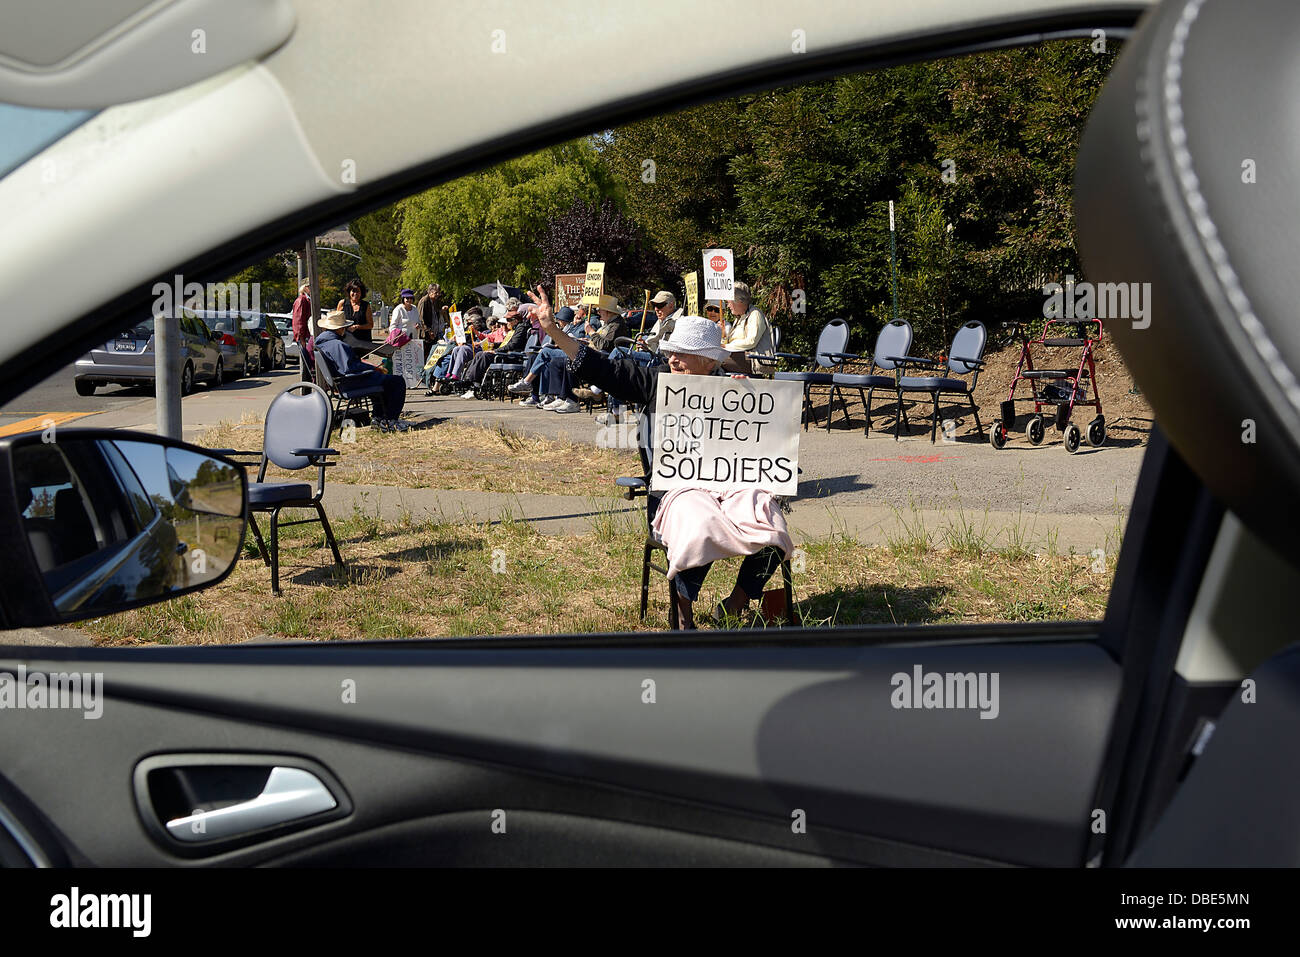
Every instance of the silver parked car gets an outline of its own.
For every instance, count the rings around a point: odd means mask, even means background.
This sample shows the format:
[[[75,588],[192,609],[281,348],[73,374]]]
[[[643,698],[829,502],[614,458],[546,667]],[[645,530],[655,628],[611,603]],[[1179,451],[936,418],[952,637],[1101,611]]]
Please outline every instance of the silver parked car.
[[[154,318],[149,317],[122,332],[75,363],[74,381],[77,394],[84,396],[92,396],[98,386],[114,384],[128,386],[153,385],[155,377]],[[208,330],[198,319],[191,316],[183,316],[179,321],[179,337],[182,356],[181,395],[190,394],[197,380],[218,386],[222,381],[225,368],[221,347],[216,334]]]
[[[274,320],[269,314],[257,313],[250,317],[244,317],[241,321],[241,326],[244,331],[258,340],[260,352],[260,370],[283,369],[286,365],[286,347],[279,329]]]
[[[283,357],[289,362],[297,363],[300,358],[300,352],[298,344],[293,337],[291,312],[281,314],[267,314],[268,318],[272,321],[279,335],[283,345]]]
[[[257,314],[238,312],[187,308],[182,311],[183,315],[197,318],[211,331],[217,334],[217,341],[224,359],[224,375],[226,382],[262,372],[262,348],[256,332],[244,328],[245,320]]]

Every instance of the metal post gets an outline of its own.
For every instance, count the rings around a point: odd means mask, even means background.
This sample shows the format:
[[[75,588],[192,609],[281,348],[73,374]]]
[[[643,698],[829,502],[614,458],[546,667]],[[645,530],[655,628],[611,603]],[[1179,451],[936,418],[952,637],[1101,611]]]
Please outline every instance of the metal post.
[[[156,430],[158,435],[181,440],[183,436],[180,385],[180,335],[178,314],[183,305],[177,301],[170,310],[155,310],[154,329],[156,415]]]
[[[889,207],[890,245],[892,288],[893,320],[898,322],[899,316],[897,280],[897,264],[895,230],[894,202],[890,200]]]

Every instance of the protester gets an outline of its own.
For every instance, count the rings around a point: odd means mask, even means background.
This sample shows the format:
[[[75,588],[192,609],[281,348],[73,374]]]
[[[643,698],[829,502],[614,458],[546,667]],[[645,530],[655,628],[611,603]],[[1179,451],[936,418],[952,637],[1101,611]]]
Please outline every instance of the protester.
[[[446,326],[446,321],[442,299],[441,289],[438,283],[430,283],[427,287],[426,294],[419,299],[416,308],[425,331],[425,338],[431,343],[436,343],[443,337]]]
[[[410,427],[399,419],[405,401],[406,385],[401,377],[387,374],[361,361],[343,339],[341,333],[350,325],[343,310],[336,310],[318,321],[319,332],[315,339],[315,353],[329,363],[339,381],[345,376],[352,377],[360,384],[378,383],[382,388],[382,394],[376,397],[376,419],[373,425],[383,431],[405,431]]]
[[[541,390],[542,374],[557,356],[563,356],[563,352],[547,340],[534,358],[527,374],[521,379],[507,387],[507,391],[514,394],[532,393],[521,401],[521,405],[532,407],[542,407],[558,397]],[[569,307],[560,307],[554,319],[570,337],[586,340],[587,306],[579,306],[576,310]],[[534,308],[531,316],[536,317],[537,313]],[[594,322],[599,325],[598,317]]]
[[[661,496],[652,492],[647,504],[654,533],[668,548],[668,578],[673,581],[681,626],[695,629],[693,607],[712,562],[724,556],[745,555],[735,587],[725,602],[719,605],[714,615],[744,616],[751,601],[761,596],[764,585],[793,547],[781,509],[771,493],[747,487],[732,490],[678,489]],[[545,291],[539,286],[533,297],[541,326],[568,358],[574,376],[628,402],[642,404],[649,421],[653,422],[659,375],[715,375],[728,353],[722,346],[717,324],[701,317],[685,316],[677,321],[672,335],[660,343],[660,351],[668,356],[668,365],[647,369],[627,359],[610,360],[589,345],[569,337],[554,323]],[[647,443],[640,446],[642,464],[648,476],[651,471],[647,444],[653,449],[653,439],[647,435]]]
[[[424,361],[424,350],[421,338],[424,328],[415,305],[414,291],[404,288],[400,293],[400,304],[394,308],[390,317],[389,342],[403,333],[410,340],[395,349],[392,359],[394,373],[402,375],[408,388],[413,388],[421,384],[421,371]]]
[[[639,350],[657,352],[659,343],[670,335],[677,319],[681,317],[682,311],[677,305],[675,297],[670,291],[661,290],[651,300],[657,319],[650,331],[643,336],[637,338],[636,345]]]
[[[532,326],[523,320],[519,313],[517,300],[511,300],[515,303],[509,310],[506,317],[510,335],[503,343],[500,349],[493,352],[484,351],[477,355],[460,371],[460,383],[471,387],[460,397],[465,398],[478,398],[477,390],[494,358],[495,352],[524,352]]]
[[[367,287],[358,279],[353,279],[344,286],[344,298],[339,301],[336,310],[342,312],[347,321],[344,332],[364,342],[372,342],[373,317],[370,304],[365,298],[368,293]]]
[[[761,310],[751,306],[751,292],[747,283],[735,282],[733,298],[729,304],[729,309],[736,319],[730,334],[723,339],[723,346],[733,354],[723,365],[724,370],[748,375],[756,373],[746,352],[772,357],[774,352],[770,325]],[[761,363],[757,374],[770,374],[769,363]]]
[[[292,307],[291,327],[293,340],[299,346],[299,356],[300,376],[305,381],[311,379],[310,358],[308,342],[312,335],[310,324],[312,313],[312,303],[310,297],[310,282],[304,282],[299,288],[299,294]]]

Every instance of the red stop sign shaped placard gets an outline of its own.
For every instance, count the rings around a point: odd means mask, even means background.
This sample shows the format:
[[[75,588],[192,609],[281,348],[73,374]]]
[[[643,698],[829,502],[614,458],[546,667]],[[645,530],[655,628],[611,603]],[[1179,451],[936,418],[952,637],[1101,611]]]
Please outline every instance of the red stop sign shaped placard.
[[[723,272],[727,268],[728,262],[727,257],[720,255],[716,255],[710,258],[710,267],[716,272]]]

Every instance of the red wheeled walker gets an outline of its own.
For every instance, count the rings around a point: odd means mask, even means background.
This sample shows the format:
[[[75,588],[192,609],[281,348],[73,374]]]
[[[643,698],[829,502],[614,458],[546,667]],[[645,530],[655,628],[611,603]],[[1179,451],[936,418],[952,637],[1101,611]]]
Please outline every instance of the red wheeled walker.
[[[1015,426],[1015,402],[1033,403],[1034,410],[1023,428],[1031,445],[1038,446],[1045,440],[1047,422],[1044,409],[1054,412],[1053,420],[1068,453],[1075,454],[1085,439],[1089,445],[1096,447],[1105,443],[1106,431],[1101,400],[1097,390],[1093,352],[1093,347],[1103,339],[1102,320],[1047,319],[1039,337],[1031,340],[1025,336],[1025,323],[1018,323],[1022,345],[1021,357],[1007,400],[1001,403],[1000,420],[994,423],[990,433],[992,448],[1000,450],[1006,446],[1010,432]],[[1081,349],[1077,367],[1035,369],[1031,346],[1047,349]],[[1083,432],[1070,420],[1078,407],[1095,407],[1097,413]],[[1016,392],[1021,381],[1029,384],[1031,396],[1017,399]]]

